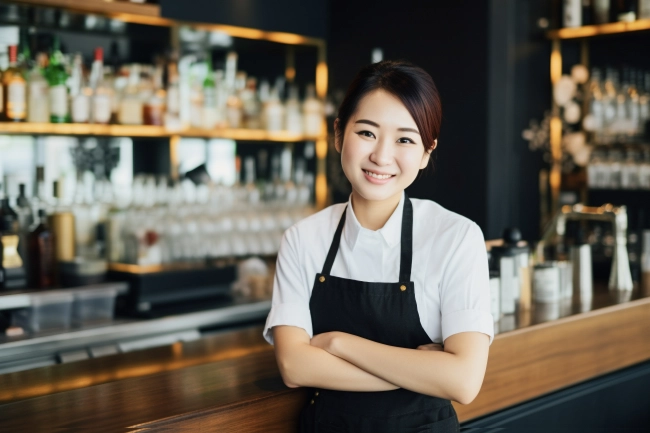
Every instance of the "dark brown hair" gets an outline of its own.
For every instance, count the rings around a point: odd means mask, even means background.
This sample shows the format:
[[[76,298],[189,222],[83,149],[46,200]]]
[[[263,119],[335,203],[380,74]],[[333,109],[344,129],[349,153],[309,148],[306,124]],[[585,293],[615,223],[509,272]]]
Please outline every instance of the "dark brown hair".
[[[442,114],[440,97],[432,77],[424,70],[406,61],[392,61],[386,60],[377,63],[371,64],[361,69],[349,87],[338,111],[338,123],[336,131],[336,138],[342,146],[344,133],[348,122],[355,112],[360,101],[368,94],[377,90],[383,90],[397,97],[404,105],[414,120],[421,135],[425,150],[432,150],[439,135]]]

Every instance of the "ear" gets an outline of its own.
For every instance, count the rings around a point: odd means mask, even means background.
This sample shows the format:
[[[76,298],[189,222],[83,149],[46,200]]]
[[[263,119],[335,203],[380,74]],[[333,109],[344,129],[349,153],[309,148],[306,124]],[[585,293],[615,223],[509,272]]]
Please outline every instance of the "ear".
[[[338,118],[336,118],[334,122],[334,144],[335,148],[338,153],[341,153],[342,143],[339,142],[339,134],[338,132],[340,123]]]
[[[431,153],[437,148],[438,141],[436,139],[432,148],[428,150],[425,151],[422,158],[420,166],[420,169],[424,169],[428,165]]]

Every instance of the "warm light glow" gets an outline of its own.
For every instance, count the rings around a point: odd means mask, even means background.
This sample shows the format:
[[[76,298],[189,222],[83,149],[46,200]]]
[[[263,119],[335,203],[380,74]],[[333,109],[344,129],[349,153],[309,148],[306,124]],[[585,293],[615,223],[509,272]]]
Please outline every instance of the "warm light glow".
[[[548,38],[553,39],[563,39],[586,38],[601,35],[603,35],[630,32],[646,30],[650,29],[650,19],[644,19],[631,22],[617,22],[598,25],[593,25],[574,28],[566,28],[549,31],[547,34]]]
[[[316,206],[318,210],[324,209],[327,204],[327,183],[325,174],[321,173],[316,176],[316,182],[315,186],[316,194]]]
[[[178,149],[181,139],[178,135],[171,137],[169,142],[170,160],[170,171],[171,171],[170,175],[173,180],[178,180],[179,176],[179,172],[178,172],[180,161],[179,163]]]
[[[562,58],[560,50],[560,45],[559,41],[554,41],[553,45],[553,49],[551,54],[550,65],[550,73],[552,85],[553,84],[557,83],[561,77],[562,73]]]
[[[317,96],[322,99],[324,99],[327,93],[328,79],[328,69],[327,64],[323,61],[318,63],[316,70],[316,82],[315,84]]]
[[[560,161],[562,157],[562,150],[561,146],[562,140],[562,122],[560,118],[556,116],[551,118],[550,127],[550,140],[551,154],[554,161]]]
[[[295,78],[296,72],[295,68],[293,67],[287,67],[285,73],[285,77],[288,82],[293,82]]]

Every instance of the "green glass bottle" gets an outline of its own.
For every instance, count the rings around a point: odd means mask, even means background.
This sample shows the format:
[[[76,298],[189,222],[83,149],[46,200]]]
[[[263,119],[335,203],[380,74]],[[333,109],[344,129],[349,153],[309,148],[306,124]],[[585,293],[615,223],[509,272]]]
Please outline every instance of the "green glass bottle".
[[[63,56],[60,50],[60,45],[58,37],[54,39],[54,44],[50,60],[45,72],[45,76],[49,85],[50,123],[68,123],[70,120],[68,105],[68,91],[67,84],[68,74],[63,63]]]

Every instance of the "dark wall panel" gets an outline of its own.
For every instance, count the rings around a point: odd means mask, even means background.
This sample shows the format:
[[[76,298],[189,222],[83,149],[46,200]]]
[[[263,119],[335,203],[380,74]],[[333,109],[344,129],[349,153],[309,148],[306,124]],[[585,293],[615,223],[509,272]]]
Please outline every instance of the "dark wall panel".
[[[273,31],[279,31],[323,38],[327,36],[328,11],[327,0],[223,0],[160,0],[161,12],[164,17],[182,20],[223,24]]]
[[[392,0],[360,1],[331,0],[331,27],[328,43],[328,59],[330,71],[330,87],[332,92],[344,91],[359,69],[370,62],[372,48],[379,47],[383,49],[385,59],[406,59],[425,69],[433,78],[441,94],[443,109],[443,119],[438,151],[436,151],[434,173],[424,176],[413,184],[408,191],[412,197],[432,199],[451,210],[467,216],[485,229],[486,201],[486,165],[487,121],[486,117],[487,97],[487,55],[488,3],[467,0],[426,2],[411,0],[396,2]]]

